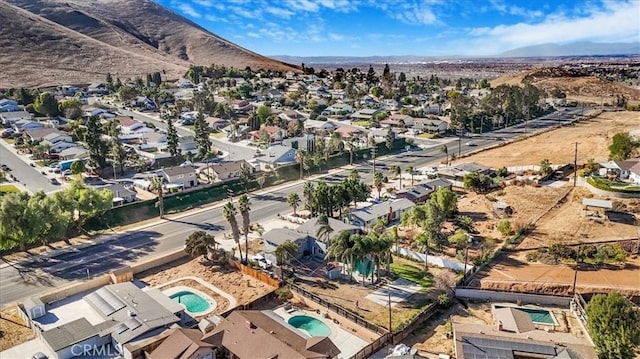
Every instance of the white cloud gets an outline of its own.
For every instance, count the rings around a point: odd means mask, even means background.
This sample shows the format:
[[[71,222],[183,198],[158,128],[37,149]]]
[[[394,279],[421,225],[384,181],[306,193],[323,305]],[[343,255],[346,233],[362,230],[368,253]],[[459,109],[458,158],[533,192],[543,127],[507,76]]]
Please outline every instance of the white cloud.
[[[300,10],[308,12],[316,12],[320,9],[319,5],[315,2],[310,0],[286,0],[286,4],[292,8],[296,10]]]
[[[505,14],[523,17],[530,18],[532,19],[542,17],[544,14],[541,10],[532,10],[521,7],[514,5],[507,5],[501,0],[490,0],[491,6],[501,14]]]
[[[216,15],[211,14],[207,14],[203,17],[208,21],[213,22],[221,22],[228,23],[229,21],[228,19],[216,16]]]
[[[200,13],[193,8],[190,4],[185,3],[181,3],[177,5],[177,7],[180,11],[186,15],[197,18],[201,18],[202,17],[201,13]]]
[[[631,1],[605,2],[603,8],[591,7],[588,13],[580,17],[568,17],[562,13],[549,15],[539,22],[535,23],[521,23],[469,29],[467,34],[476,38],[463,49],[465,53],[482,54],[491,54],[514,48],[547,43],[567,43],[581,41],[620,42],[638,40],[638,35],[640,28],[640,15],[637,2]]]
[[[231,13],[247,18],[256,19],[260,19],[262,15],[261,9],[257,8],[251,9],[249,9],[237,6],[233,6],[228,9]]]
[[[259,33],[253,32],[249,32],[248,34],[247,32],[247,36],[253,38],[261,38],[261,35]]]
[[[207,7],[211,7],[214,5],[214,1],[212,0],[193,0],[194,3],[201,6]]]
[[[275,16],[287,19],[292,18],[290,17],[294,15],[294,12],[286,9],[277,8],[277,7],[270,6],[265,9],[265,13],[266,12]]]
[[[411,25],[430,25],[439,23],[438,19],[428,2],[423,2],[421,3],[416,2],[412,3],[405,3],[401,6],[400,6],[386,10],[389,16],[395,19]]]

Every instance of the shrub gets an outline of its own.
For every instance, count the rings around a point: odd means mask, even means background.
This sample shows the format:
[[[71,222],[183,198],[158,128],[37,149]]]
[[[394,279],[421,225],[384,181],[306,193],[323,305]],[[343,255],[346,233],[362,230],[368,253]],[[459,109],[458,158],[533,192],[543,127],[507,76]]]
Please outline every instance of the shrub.
[[[291,291],[286,287],[282,287],[276,290],[276,294],[280,300],[288,300],[294,297]]]
[[[530,262],[536,262],[538,259],[538,253],[536,252],[529,252],[531,253],[527,253],[526,258],[527,261]]]
[[[451,304],[451,301],[449,295],[446,293],[440,293],[442,294],[438,295],[437,300],[438,305],[444,308],[448,308]]]
[[[505,236],[510,236],[513,232],[512,226],[510,221],[508,220],[503,220],[498,223],[497,228],[500,233]]]
[[[557,259],[561,259],[574,258],[575,256],[575,251],[570,247],[564,244],[559,244],[558,243],[551,245],[549,248],[549,254],[553,256],[553,257]]]

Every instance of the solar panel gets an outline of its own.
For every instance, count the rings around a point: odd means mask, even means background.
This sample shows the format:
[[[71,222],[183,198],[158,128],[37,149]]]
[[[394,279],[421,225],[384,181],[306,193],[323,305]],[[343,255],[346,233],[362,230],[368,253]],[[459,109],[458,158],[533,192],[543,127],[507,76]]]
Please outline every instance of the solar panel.
[[[125,307],[125,304],[117,297],[112,293],[105,288],[101,288],[95,292],[102,297],[114,310],[115,311],[117,311]]]
[[[87,300],[91,303],[101,312],[103,316],[107,317],[115,312],[114,308],[95,292],[88,295],[84,298]]]
[[[124,332],[129,329],[128,328],[127,325],[123,324],[125,323],[120,323],[114,328],[114,332],[117,334],[120,334]]]

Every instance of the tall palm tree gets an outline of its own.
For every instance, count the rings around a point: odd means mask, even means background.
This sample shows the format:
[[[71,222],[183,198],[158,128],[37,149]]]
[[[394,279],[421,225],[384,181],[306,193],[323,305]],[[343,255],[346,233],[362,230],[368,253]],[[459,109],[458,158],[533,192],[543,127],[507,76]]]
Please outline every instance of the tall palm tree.
[[[352,263],[356,263],[360,262],[363,268],[364,266],[365,262],[371,260],[371,255],[373,248],[373,242],[372,237],[368,236],[358,235],[354,235],[354,242],[351,255],[353,259],[352,258]],[[363,279],[362,284],[365,285],[366,275],[368,271],[364,268],[364,272],[365,273],[361,273]]]
[[[300,176],[300,180],[304,179],[303,178],[303,174],[305,155],[305,151],[302,149],[297,149],[295,158],[296,160],[299,164]]]
[[[297,215],[296,211],[300,204],[300,198],[298,194],[299,193],[293,192],[288,195],[287,200],[287,204],[292,207],[294,216],[298,216]]]
[[[377,171],[374,173],[373,180],[373,185],[377,190],[379,200],[381,197],[381,191],[384,185],[382,172]]]
[[[158,196],[158,199],[157,206],[159,210],[160,218],[164,218],[164,192],[163,183],[164,181],[162,177],[152,177],[151,182],[150,188],[151,192],[155,192]]]
[[[410,174],[411,178],[411,186],[415,185],[414,184],[414,176],[415,168],[413,166],[409,166],[406,171],[407,172]]]
[[[240,235],[239,230],[238,223],[236,218],[237,210],[233,202],[229,201],[223,208],[223,216],[230,226],[232,232],[232,236],[234,240],[238,246],[240,261],[243,262],[242,252],[239,240],[240,240]]]
[[[400,178],[399,179],[399,188],[402,189],[402,179],[401,175],[402,171],[401,167],[397,165],[394,165],[390,167],[390,172],[392,176]]]
[[[242,217],[242,222],[245,239],[245,261],[248,260],[248,234],[250,230],[250,210],[251,210],[250,206],[251,204],[247,195],[243,194],[239,197],[238,204],[238,208]]]
[[[346,148],[349,152],[350,157],[348,158],[350,159],[349,164],[353,166],[353,154],[354,152],[357,148],[357,138],[356,138],[352,136],[348,138],[348,139],[345,143]]]
[[[327,249],[326,258],[335,260],[341,262],[345,264],[342,268],[350,268],[351,262],[351,250],[353,246],[352,235],[349,231],[342,231],[336,236],[332,240],[330,244]]]
[[[440,152],[445,154],[446,158],[445,160],[445,164],[448,166],[449,165],[448,148],[446,145],[442,145],[440,148]]]
[[[315,189],[313,183],[309,181],[308,181],[304,183],[303,188],[303,195],[305,203],[305,208],[311,211],[312,215],[314,213],[313,202],[313,196]]]
[[[297,256],[298,252],[298,245],[294,242],[287,240],[287,241],[277,246],[275,250],[276,261],[280,268],[280,272],[282,273],[282,269],[283,265],[289,260]],[[281,273],[281,279],[282,275]]]
[[[334,231],[332,227],[330,226],[328,218],[326,215],[322,215],[317,219],[317,223],[319,226],[316,232],[316,238],[324,243],[328,243],[330,239],[332,232]]]
[[[211,250],[215,249],[219,243],[216,241],[214,236],[203,231],[195,231],[187,238],[185,244],[184,251],[192,257],[201,256],[206,259]]]

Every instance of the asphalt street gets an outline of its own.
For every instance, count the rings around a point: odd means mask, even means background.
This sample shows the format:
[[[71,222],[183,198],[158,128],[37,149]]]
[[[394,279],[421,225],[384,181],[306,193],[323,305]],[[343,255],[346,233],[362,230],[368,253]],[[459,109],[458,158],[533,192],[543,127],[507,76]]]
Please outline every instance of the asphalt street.
[[[22,185],[26,186],[29,191],[34,192],[40,191],[49,192],[58,190],[62,187],[58,185],[53,185],[49,182],[49,178],[39,173],[42,169],[38,167],[31,167],[28,163],[6,147],[8,144],[1,139],[2,144],[0,144],[0,163],[6,164],[11,169],[11,173]]]
[[[72,247],[64,252],[33,257],[28,260],[16,263],[5,263],[0,269],[0,306],[26,297],[45,292],[57,287],[110,271],[121,266],[167,253],[183,247],[186,237],[195,230],[205,230],[213,233],[225,249],[235,248],[235,242],[223,238],[223,233],[228,232],[228,225],[221,214],[221,203],[217,203],[210,209],[185,212],[171,220],[164,220],[140,229],[100,236],[94,240],[94,244],[82,248]],[[285,200],[288,194],[294,192],[301,193],[303,181],[297,181],[250,195],[252,205],[251,219],[254,224],[273,217],[290,209]],[[430,164],[434,165],[445,157],[440,151],[440,143],[431,147],[417,151],[410,151],[378,160],[375,166],[379,169],[384,169],[391,165],[422,167]],[[461,149],[464,153],[508,140],[524,133],[524,125],[475,136],[471,139],[463,137]],[[527,124],[529,133],[573,119],[572,111],[557,113],[550,117],[533,120]],[[343,169],[322,177],[326,182],[337,183],[343,180],[350,170]],[[371,162],[355,165],[364,181],[371,182]],[[457,139],[452,138],[448,145],[451,153],[457,152]],[[476,146],[465,146],[467,141],[473,141]]]

